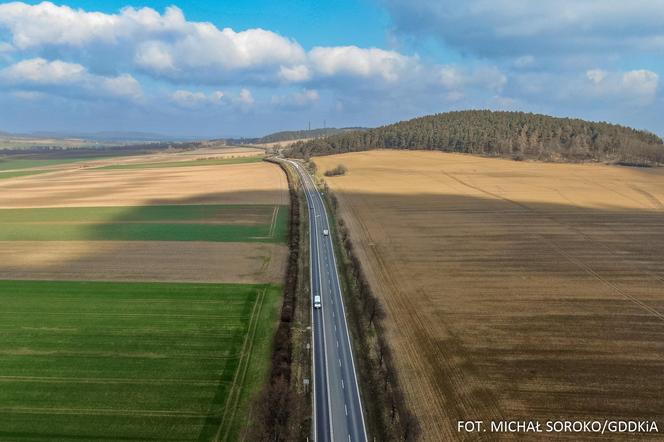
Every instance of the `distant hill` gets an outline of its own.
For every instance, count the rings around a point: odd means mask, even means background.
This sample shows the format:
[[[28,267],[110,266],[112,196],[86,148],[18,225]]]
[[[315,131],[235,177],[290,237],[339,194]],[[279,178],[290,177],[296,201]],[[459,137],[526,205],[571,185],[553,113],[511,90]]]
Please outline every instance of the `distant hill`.
[[[316,138],[354,131],[367,129],[358,127],[356,128],[324,128],[307,130],[291,131],[283,131],[277,132],[256,138],[243,138],[227,139],[226,142],[234,144],[259,144],[285,142],[287,141],[307,139]]]
[[[291,156],[307,158],[312,155],[322,155],[382,148],[435,150],[479,154],[483,155],[547,161],[576,162],[585,161],[605,161],[640,166],[664,164],[664,145],[661,139],[652,133],[612,124],[518,112],[497,112],[485,110],[472,110],[444,113],[422,117],[368,130],[343,133],[293,144],[286,153]]]
[[[354,131],[360,130],[364,130],[364,128],[326,128],[322,129],[318,129],[295,131],[282,131],[267,135],[258,139],[257,144],[262,143],[270,143],[294,140],[301,139],[316,138]]]

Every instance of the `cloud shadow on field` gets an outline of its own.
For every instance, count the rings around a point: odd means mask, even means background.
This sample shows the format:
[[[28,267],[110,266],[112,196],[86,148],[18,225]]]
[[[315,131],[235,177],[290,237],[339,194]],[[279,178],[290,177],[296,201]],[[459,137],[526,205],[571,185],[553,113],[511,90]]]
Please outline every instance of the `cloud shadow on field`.
[[[659,380],[664,370],[664,213],[655,196],[637,203],[650,209],[627,209],[611,206],[591,208],[570,204],[527,202],[465,195],[363,193],[335,190],[341,212],[374,291],[386,306],[389,336],[408,396],[426,434],[432,437],[445,430],[456,434],[456,420],[587,418],[664,420],[664,387]]]
[[[156,199],[139,206],[105,207],[92,208],[0,209],[0,225],[7,227],[0,235],[5,257],[0,265],[0,279],[31,279],[202,282],[281,283],[285,267],[288,209],[287,205],[253,204],[213,204],[219,200],[256,201],[280,201],[283,192],[269,192],[237,192],[232,195],[216,193],[203,194],[194,198],[172,199]],[[29,223],[31,215],[41,217],[39,222]]]

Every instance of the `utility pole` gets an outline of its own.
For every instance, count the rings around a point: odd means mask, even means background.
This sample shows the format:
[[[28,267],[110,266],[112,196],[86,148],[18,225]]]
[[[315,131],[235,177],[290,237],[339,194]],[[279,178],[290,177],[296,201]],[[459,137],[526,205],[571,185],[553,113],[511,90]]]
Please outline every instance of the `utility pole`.
[[[308,125],[308,129],[310,132],[311,128],[311,123],[309,120]]]

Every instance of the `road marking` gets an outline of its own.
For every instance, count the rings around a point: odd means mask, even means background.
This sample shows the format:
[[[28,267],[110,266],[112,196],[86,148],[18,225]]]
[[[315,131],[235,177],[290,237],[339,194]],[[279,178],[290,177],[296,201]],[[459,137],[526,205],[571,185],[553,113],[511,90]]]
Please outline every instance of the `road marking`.
[[[339,363],[340,368],[342,366],[340,358],[338,361]],[[342,379],[342,383],[343,385],[343,381]]]
[[[339,346],[339,342],[337,338],[336,343],[338,349]]]
[[[345,408],[345,413],[347,417],[348,415],[348,411],[346,403],[344,406]]]
[[[345,387],[343,379],[341,381],[342,389],[346,388]]]

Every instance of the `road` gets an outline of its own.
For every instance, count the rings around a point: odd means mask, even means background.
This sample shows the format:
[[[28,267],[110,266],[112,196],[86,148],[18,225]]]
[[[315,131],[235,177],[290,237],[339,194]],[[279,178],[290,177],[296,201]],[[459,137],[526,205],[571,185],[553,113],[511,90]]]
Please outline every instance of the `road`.
[[[314,440],[318,442],[336,441],[367,442],[367,437],[363,411],[341,289],[331,235],[323,236],[323,230],[330,230],[329,218],[322,199],[310,176],[298,162],[290,161],[298,171],[301,177],[309,209],[310,231],[310,260],[312,296],[320,295],[322,303],[321,309],[312,309],[312,334],[313,346]]]

